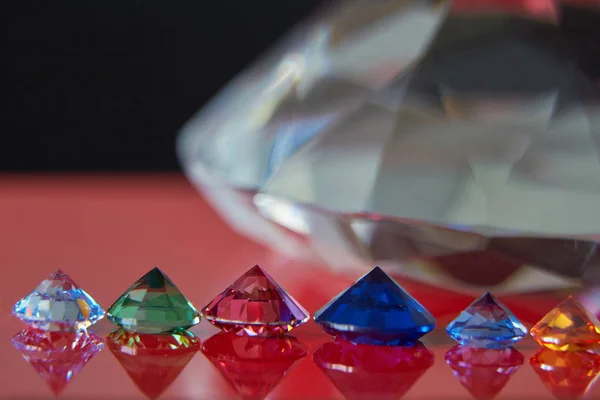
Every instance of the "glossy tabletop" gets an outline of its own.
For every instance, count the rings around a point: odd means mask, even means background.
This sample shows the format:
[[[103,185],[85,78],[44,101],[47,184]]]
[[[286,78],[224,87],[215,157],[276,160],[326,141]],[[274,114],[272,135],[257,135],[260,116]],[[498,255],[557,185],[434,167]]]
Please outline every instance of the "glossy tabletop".
[[[199,309],[252,265],[259,264],[311,313],[359,277],[355,270],[343,271],[287,258],[248,239],[230,229],[181,175],[145,176],[6,176],[0,179],[0,264],[3,268],[0,283],[0,398],[55,398],[47,384],[12,345],[11,338],[25,327],[10,314],[12,305],[56,269],[61,268],[106,308],[132,283],[154,266],[159,266]],[[293,331],[293,335],[307,350],[305,356],[293,363],[272,356],[269,361],[217,366],[199,351],[158,398],[226,399],[267,397],[271,399],[352,399],[369,398],[440,399],[480,398],[517,399],[544,399],[563,393],[590,397],[600,396],[600,385],[594,386],[595,371],[573,368],[555,372],[533,368],[528,361],[540,348],[529,336],[516,346],[524,361],[522,365],[507,372],[501,365],[476,368],[450,368],[444,356],[454,345],[442,328],[473,300],[472,296],[399,278],[399,282],[436,316],[438,328],[422,339],[435,358],[431,366],[424,362],[422,371],[387,369],[381,360],[395,357],[392,349],[361,349],[351,355],[353,359],[322,364],[323,350],[313,357],[319,346],[332,341],[312,321]],[[141,399],[146,397],[106,345],[68,384],[59,398],[88,398]],[[529,328],[570,291],[566,290],[549,293],[515,295],[501,298]],[[191,330],[204,342],[218,331],[203,321]],[[105,319],[93,329],[103,337],[116,328]],[[145,366],[141,363],[139,367],[143,376]]]

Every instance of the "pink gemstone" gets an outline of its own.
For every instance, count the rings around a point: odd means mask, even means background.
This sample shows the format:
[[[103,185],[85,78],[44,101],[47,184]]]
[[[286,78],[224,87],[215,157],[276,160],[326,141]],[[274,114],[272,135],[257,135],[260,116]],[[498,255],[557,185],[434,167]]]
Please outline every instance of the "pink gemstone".
[[[252,336],[266,336],[281,335],[306,322],[309,318],[308,312],[267,274],[258,266],[254,266],[220,294],[207,306],[202,310],[202,314],[209,322],[226,332],[243,333]]]

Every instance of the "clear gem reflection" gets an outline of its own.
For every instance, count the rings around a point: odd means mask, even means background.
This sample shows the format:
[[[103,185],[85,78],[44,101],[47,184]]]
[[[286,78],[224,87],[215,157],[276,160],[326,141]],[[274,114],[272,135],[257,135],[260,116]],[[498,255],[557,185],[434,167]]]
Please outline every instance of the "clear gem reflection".
[[[18,333],[12,340],[12,344],[21,354],[26,361],[37,371],[40,376],[49,386],[53,392],[57,396],[63,392],[67,385],[96,354],[103,349],[103,339],[92,331],[82,332],[60,332],[44,331],[33,328],[28,328]]]

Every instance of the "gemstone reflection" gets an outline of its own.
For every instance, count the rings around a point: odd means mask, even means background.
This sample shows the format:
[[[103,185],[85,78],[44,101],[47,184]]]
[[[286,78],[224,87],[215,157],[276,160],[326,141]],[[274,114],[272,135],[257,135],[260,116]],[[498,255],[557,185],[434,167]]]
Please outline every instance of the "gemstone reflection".
[[[576,399],[582,397],[600,371],[600,357],[596,354],[588,352],[569,352],[555,351],[548,349],[540,349],[530,360],[531,365],[549,391],[558,399]]]
[[[107,338],[107,346],[123,367],[140,391],[151,399],[156,399],[171,385],[198,351],[201,343],[191,332],[184,330],[173,332],[169,334],[142,334],[126,331],[122,329],[112,332]]]
[[[411,346],[376,346],[352,343],[338,338],[331,342],[323,344],[313,355],[313,359],[317,366],[321,369],[340,392],[349,400],[397,400],[404,396],[416,382],[434,362],[434,355],[420,341]]]
[[[44,331],[32,328],[28,328],[17,334],[12,340],[12,344],[21,354],[26,361],[37,371],[40,376],[50,387],[57,397],[62,392],[73,377],[79,373],[89,360],[102,350],[103,344],[101,337],[91,331],[83,332],[54,332]]]
[[[268,396],[295,363],[307,355],[306,347],[296,339],[290,336],[270,337],[257,337],[241,336],[230,333],[222,332],[211,337],[202,344],[202,352],[219,371],[232,388],[245,399],[252,400],[263,399]]]
[[[446,353],[445,358],[447,363],[451,368],[455,376],[476,400],[494,399],[506,384],[512,375],[514,375],[523,363],[524,359],[523,355],[518,351],[512,348],[497,349],[473,348],[457,345]]]

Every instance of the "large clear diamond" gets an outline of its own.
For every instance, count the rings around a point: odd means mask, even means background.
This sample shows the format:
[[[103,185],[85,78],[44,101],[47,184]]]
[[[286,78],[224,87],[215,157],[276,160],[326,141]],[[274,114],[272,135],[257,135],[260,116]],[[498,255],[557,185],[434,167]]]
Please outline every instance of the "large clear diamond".
[[[236,229],[287,253],[316,256],[337,267],[362,266],[375,259],[379,264],[394,263],[410,277],[456,287],[482,286],[515,291],[564,287],[584,279],[597,281],[600,190],[600,16],[598,2],[538,0],[482,1],[357,0],[339,3],[298,28],[276,48],[230,84],[221,94],[182,129],[177,150],[187,175]],[[472,273],[484,264],[492,265],[496,275]],[[308,241],[284,233],[290,229],[307,237]]]

